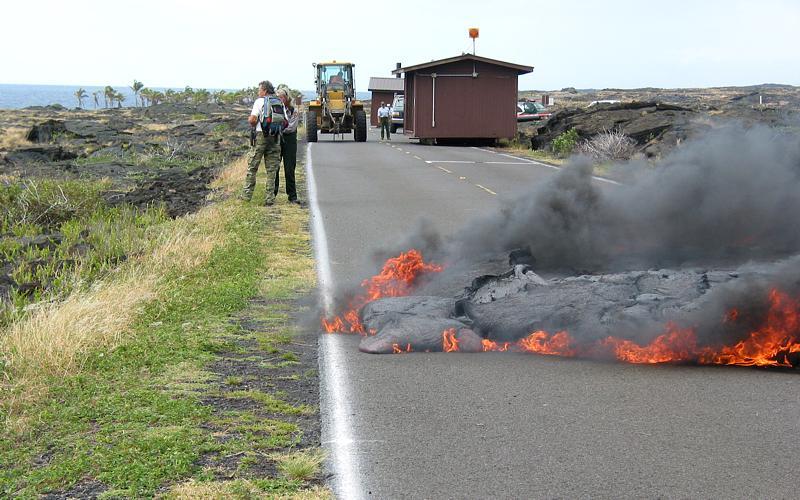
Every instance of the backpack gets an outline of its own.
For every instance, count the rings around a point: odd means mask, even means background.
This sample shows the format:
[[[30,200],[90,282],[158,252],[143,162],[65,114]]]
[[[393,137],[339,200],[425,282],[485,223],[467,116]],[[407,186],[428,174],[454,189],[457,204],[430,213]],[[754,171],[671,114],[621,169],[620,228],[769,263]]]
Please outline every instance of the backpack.
[[[264,104],[259,121],[262,131],[267,135],[273,136],[280,135],[288,125],[287,113],[282,101],[274,95],[264,96]]]

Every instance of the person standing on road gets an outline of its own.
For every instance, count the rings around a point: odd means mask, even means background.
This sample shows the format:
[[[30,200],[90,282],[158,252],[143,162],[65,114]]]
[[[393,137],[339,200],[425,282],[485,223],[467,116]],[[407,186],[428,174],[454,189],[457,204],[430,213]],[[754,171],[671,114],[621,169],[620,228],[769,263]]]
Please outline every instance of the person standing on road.
[[[280,159],[277,147],[278,136],[269,134],[268,131],[262,131],[260,117],[267,111],[264,109],[270,95],[274,94],[275,90],[272,84],[266,80],[259,83],[258,97],[254,103],[248,121],[252,129],[251,142],[251,149],[248,155],[248,170],[241,198],[247,201],[251,200],[255,189],[257,172],[262,159],[264,159],[265,169],[267,176],[266,185],[265,206],[270,206],[274,204],[275,196],[273,188],[280,164]]]
[[[287,112],[288,125],[284,130],[280,139],[280,155],[283,161],[285,179],[286,183],[286,192],[289,202],[299,204],[303,204],[298,200],[296,188],[295,174],[297,151],[297,128],[299,120],[299,114],[293,105],[288,89],[284,88],[280,88],[277,92],[278,97],[283,102]],[[279,189],[279,175],[275,175],[274,195],[277,196]]]
[[[391,140],[390,137],[390,122],[391,114],[390,109],[385,102],[381,102],[381,107],[377,110],[377,115],[379,119],[381,130],[381,140],[385,139],[384,138],[384,131],[387,140]]]

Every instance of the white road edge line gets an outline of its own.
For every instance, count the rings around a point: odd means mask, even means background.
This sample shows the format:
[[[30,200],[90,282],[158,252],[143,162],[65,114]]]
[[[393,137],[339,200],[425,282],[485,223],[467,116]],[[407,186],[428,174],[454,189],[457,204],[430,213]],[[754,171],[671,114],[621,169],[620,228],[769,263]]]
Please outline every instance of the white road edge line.
[[[443,167],[439,166],[437,166],[437,168],[450,174],[454,173],[453,172]]]
[[[429,164],[438,163],[443,163],[464,164],[473,164],[477,163],[475,161],[455,160],[425,160],[425,162]]]
[[[482,148],[476,147],[472,148],[489,153],[491,153],[521,161],[531,164],[534,164],[548,168],[561,171],[562,167],[551,165],[544,163],[503,153],[498,153],[494,151]],[[615,185],[620,186],[623,184],[606,178],[595,176],[591,178],[597,181]]]
[[[497,195],[497,193],[486,187],[479,184],[475,184],[476,186],[493,195]]]
[[[327,430],[326,442],[331,453],[330,462],[334,478],[334,489],[337,497],[345,499],[361,499],[361,491],[358,484],[358,468],[349,418],[351,411],[341,345],[333,335],[323,335],[320,340],[319,362],[322,410],[327,410],[329,417],[329,426],[323,425],[323,432]],[[308,143],[306,155],[306,169],[309,205],[311,213],[312,235],[320,291],[325,315],[331,314],[333,305],[333,283],[326,235],[318,201],[312,159],[312,144]]]

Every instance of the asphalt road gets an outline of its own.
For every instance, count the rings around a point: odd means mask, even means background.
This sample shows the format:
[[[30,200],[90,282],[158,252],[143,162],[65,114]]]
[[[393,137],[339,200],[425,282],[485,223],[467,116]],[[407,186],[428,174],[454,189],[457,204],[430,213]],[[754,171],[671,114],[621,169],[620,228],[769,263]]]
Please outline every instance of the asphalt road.
[[[357,336],[323,335],[320,342],[323,385],[323,440],[329,449],[336,493],[341,498],[796,498],[800,450],[795,440],[800,430],[800,379],[796,374],[746,369],[706,367],[638,366],[508,353],[377,355],[359,354]],[[474,148],[429,147],[406,143],[398,134],[392,144],[379,143],[373,129],[367,143],[331,142],[324,135],[311,148],[316,195],[311,208],[321,213],[314,230],[318,245],[324,228],[328,264],[321,262],[323,293],[362,274],[361,265],[376,247],[399,241],[423,213],[444,234],[455,231],[468,217],[498,208],[498,198],[542,181],[553,169]]]

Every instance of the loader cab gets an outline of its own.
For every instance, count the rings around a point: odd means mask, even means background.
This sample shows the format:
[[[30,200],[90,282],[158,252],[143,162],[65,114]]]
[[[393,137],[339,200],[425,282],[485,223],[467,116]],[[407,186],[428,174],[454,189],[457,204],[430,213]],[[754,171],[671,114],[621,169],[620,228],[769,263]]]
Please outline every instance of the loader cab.
[[[353,96],[353,71],[352,64],[346,63],[337,63],[323,63],[317,65],[317,81],[318,87],[323,86],[328,90],[343,91],[346,95]]]

